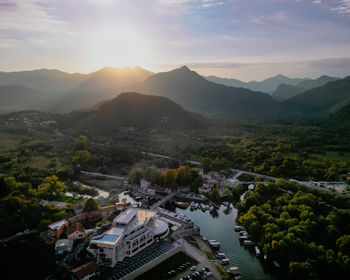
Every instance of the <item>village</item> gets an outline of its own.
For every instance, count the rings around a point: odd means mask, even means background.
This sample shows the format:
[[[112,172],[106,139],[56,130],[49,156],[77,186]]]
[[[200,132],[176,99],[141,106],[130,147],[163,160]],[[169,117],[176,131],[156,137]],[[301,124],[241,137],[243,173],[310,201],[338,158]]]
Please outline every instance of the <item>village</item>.
[[[172,205],[179,208],[201,209],[203,211],[216,211],[220,204],[228,206],[232,197],[232,191],[236,185],[244,183],[247,189],[254,189],[254,180],[241,182],[237,175],[232,175],[228,178],[219,172],[209,172],[205,174],[201,168],[194,168],[202,180],[202,184],[195,193],[190,185],[173,188],[161,187],[142,178],[137,185],[127,180],[123,182],[125,190],[122,195],[130,197],[133,202],[120,201],[113,204],[99,207],[91,211],[86,211],[83,203],[72,204],[75,216],[50,224],[47,231],[43,237],[47,243],[55,244],[58,265],[70,270],[73,279],[88,279],[92,277],[99,279],[134,279],[171,257],[182,251],[194,259],[202,259],[197,268],[184,263],[177,271],[171,269],[165,277],[170,279],[180,272],[188,270],[190,279],[213,278],[220,279],[224,276],[240,279],[238,267],[222,268],[228,261],[224,253],[219,252],[220,242],[213,240],[208,240],[200,234],[200,228],[196,225],[184,214],[179,214],[165,206]],[[59,207],[65,207],[65,203],[41,201],[44,203],[52,203]],[[159,168],[159,173],[163,174],[169,169]],[[86,196],[85,204],[91,199]]]

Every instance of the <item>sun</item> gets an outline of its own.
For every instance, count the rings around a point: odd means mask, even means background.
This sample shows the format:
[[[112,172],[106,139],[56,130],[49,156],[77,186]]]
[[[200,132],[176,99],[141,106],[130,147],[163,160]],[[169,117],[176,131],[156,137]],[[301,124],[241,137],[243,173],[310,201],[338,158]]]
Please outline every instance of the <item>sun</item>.
[[[151,49],[150,43],[141,31],[125,26],[120,26],[116,27],[111,27],[103,28],[95,32],[91,46],[93,62],[95,66],[101,68],[105,66],[123,67],[128,66],[139,66],[146,67],[151,64]]]

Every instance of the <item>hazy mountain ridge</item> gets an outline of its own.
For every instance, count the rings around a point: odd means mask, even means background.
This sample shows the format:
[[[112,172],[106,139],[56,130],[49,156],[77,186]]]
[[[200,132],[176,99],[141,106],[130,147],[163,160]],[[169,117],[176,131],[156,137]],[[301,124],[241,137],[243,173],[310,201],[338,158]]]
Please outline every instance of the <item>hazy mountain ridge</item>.
[[[38,108],[38,103],[42,102],[46,97],[44,93],[34,89],[20,85],[6,85],[4,86],[0,86],[0,109],[5,110],[3,111],[23,109]]]
[[[38,100],[35,107],[32,106],[33,102],[26,103],[22,102],[15,108],[20,109],[32,108],[60,112],[64,112],[85,107],[89,107],[103,100],[115,97],[118,94],[113,94],[113,89],[121,88],[134,83],[138,83],[154,73],[139,67],[127,67],[118,69],[110,67],[106,67],[89,74],[78,74],[80,73],[71,74],[57,70],[53,70],[43,69],[30,71],[12,72],[0,72],[0,85],[10,86],[14,84],[30,88],[34,90],[42,92],[42,100]]]
[[[330,82],[324,85],[307,91],[289,99],[284,102],[283,103],[284,108],[291,114],[299,115],[317,118],[317,117],[328,116],[335,109],[333,108],[339,107],[341,103],[350,98],[350,76],[345,78]]]
[[[296,85],[303,81],[307,80],[307,78],[290,78],[286,76],[280,74],[275,76],[268,78],[260,82],[255,81],[245,82],[232,78],[233,79],[227,78],[222,78],[215,76],[209,76],[204,78],[210,81],[228,86],[237,87],[242,87],[254,91],[258,91],[267,93],[271,93],[276,90],[277,87],[281,84]]]
[[[229,87],[219,84],[211,82],[207,80],[194,71],[191,71],[188,67],[185,66],[168,72],[158,73],[148,78],[143,82],[128,88],[128,91],[134,91],[146,94],[157,94],[168,98],[179,104],[188,110],[209,116],[222,117],[251,117],[262,116],[276,104],[272,97],[267,94],[259,92],[254,92],[248,89]]]
[[[323,75],[316,79],[311,79],[303,81],[298,84],[294,86],[295,85],[280,84],[275,91],[270,94],[278,101],[283,101],[298,95],[303,92],[322,86],[332,81],[335,81],[339,79],[339,78],[334,77],[330,77],[326,75]]]

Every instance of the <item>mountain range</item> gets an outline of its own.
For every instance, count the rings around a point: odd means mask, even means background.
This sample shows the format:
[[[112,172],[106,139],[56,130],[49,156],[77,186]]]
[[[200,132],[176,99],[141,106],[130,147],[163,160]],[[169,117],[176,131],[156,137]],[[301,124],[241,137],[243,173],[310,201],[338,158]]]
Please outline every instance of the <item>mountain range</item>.
[[[293,79],[280,75],[263,81],[265,86],[284,81],[294,84],[280,84],[272,94],[254,91],[240,87],[227,86],[210,81],[185,66],[167,72],[153,73],[139,67],[117,69],[108,67],[89,74],[71,74],[55,70],[38,70],[8,73],[0,72],[0,108],[1,112],[12,110],[35,109],[57,112],[68,112],[92,107],[97,108],[124,92],[136,92],[152,96],[156,95],[168,98],[186,110],[204,115],[208,117],[236,119],[259,119],[293,117],[323,117],[334,114],[348,104],[350,96],[350,85],[349,78],[341,79],[325,76],[315,79]]]
[[[271,94],[277,102],[278,101],[283,101],[298,95],[303,92],[322,86],[332,81],[335,81],[339,79],[339,78],[334,77],[330,77],[326,75],[324,75],[316,79],[311,79],[305,80],[301,82],[296,85],[287,84],[283,83],[278,86],[275,91],[274,90]]]
[[[222,78],[215,76],[209,76],[205,78],[208,80],[220,84],[233,87],[240,87],[252,90],[253,91],[258,91],[262,92],[269,93],[273,92],[280,84],[295,85],[299,84],[301,82],[308,80],[307,78],[290,78],[280,74],[273,77],[264,80],[260,82],[255,81],[245,82],[232,78]]]

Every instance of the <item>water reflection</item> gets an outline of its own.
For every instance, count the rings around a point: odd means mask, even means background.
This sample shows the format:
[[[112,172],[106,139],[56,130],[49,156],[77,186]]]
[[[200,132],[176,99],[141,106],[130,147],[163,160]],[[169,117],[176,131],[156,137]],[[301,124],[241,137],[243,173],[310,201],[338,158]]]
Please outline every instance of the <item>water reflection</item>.
[[[224,252],[230,260],[229,266],[238,266],[243,279],[247,279],[252,280],[256,279],[267,280],[275,279],[265,270],[259,260],[255,257],[254,246],[247,248],[240,244],[239,239],[239,233],[234,231],[234,224],[237,214],[237,210],[231,205],[228,207],[222,206],[217,210],[209,212],[209,211],[204,212],[199,209],[192,211],[189,208],[185,210],[177,208],[175,212],[186,214],[196,224],[200,226],[201,234],[208,239],[217,239],[221,244],[220,251]]]

